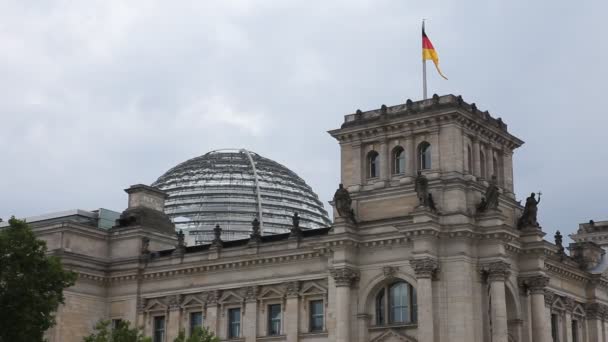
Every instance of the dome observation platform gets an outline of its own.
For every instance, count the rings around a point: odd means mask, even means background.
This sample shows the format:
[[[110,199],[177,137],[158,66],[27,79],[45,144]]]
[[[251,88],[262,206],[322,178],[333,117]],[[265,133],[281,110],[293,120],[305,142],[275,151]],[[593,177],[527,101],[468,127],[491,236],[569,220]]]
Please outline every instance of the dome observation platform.
[[[165,212],[175,224],[176,228],[193,237],[196,244],[202,244],[213,240],[213,229],[217,223],[222,229],[222,240],[233,240],[249,238],[253,219],[260,219],[262,235],[288,233],[292,226],[292,215],[297,212],[300,217],[300,227],[305,230],[331,226],[331,222],[318,197],[306,183],[296,174],[281,164],[244,149],[224,149],[210,152],[177,165],[158,178],[152,185],[166,192],[169,196],[165,204]]]

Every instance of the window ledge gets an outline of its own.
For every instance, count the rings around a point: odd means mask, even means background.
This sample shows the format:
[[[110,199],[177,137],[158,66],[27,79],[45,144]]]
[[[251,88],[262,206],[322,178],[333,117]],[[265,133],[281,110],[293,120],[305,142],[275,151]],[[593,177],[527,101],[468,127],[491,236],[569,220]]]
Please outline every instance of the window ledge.
[[[321,331],[317,332],[311,332],[301,333],[300,332],[299,337],[303,338],[310,337],[328,337],[328,332],[326,331]]]
[[[222,342],[226,341],[224,342],[245,342],[245,338],[244,337],[240,337],[238,338],[230,338],[221,340]]]
[[[417,328],[417,323],[408,323],[406,324],[390,324],[373,326],[369,327],[370,332],[371,331],[377,331],[381,330],[398,328],[407,329],[413,329]]]
[[[260,336],[256,337],[256,341],[269,341],[284,340],[286,337],[286,335],[274,335],[270,336]]]

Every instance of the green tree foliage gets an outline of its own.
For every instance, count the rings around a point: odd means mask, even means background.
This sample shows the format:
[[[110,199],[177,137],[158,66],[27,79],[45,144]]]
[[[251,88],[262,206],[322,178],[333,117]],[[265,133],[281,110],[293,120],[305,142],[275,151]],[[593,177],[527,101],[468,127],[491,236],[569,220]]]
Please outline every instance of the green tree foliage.
[[[221,340],[211,332],[209,332],[206,328],[196,327],[190,336],[186,338],[185,336],[185,332],[182,330],[174,341],[175,342],[218,342]]]
[[[9,226],[0,230],[0,342],[35,342],[42,341],[44,332],[55,324],[55,312],[60,304],[64,302],[63,289],[73,285],[76,279],[76,273],[64,270],[58,257],[46,255],[47,250],[45,242],[37,239],[24,221],[18,220],[13,217],[9,221]]]
[[[114,329],[110,329],[110,321],[103,320],[97,323],[92,334],[83,339],[84,342],[151,342],[150,337],[144,337],[142,333],[138,329],[129,327],[130,323],[127,321],[119,321],[117,325]]]

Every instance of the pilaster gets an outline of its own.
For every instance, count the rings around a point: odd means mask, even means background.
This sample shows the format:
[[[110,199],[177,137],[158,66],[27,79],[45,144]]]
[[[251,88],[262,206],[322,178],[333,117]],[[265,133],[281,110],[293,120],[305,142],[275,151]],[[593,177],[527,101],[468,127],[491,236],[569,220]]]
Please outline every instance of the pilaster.
[[[547,322],[545,303],[545,289],[549,282],[549,277],[542,275],[536,275],[523,278],[520,278],[520,283],[530,292],[531,302],[532,341],[550,341],[551,336],[550,329],[550,320]]]
[[[350,338],[351,324],[352,317],[351,316],[350,300],[351,292],[351,287],[359,278],[359,271],[345,266],[340,268],[334,268],[329,271],[334,280],[336,288],[336,342],[351,342]]]
[[[435,330],[434,326],[435,318],[433,310],[433,298],[432,279],[439,267],[437,260],[429,257],[410,260],[410,264],[414,270],[417,279],[418,331],[418,340],[421,342],[435,342]]]

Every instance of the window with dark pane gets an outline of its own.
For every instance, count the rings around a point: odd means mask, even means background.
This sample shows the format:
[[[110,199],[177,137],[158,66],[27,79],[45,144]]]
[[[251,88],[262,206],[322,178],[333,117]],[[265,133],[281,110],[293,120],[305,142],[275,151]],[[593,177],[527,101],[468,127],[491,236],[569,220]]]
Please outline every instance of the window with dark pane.
[[[241,320],[241,312],[240,308],[232,308],[228,310],[228,338],[236,338],[240,336]]]
[[[281,334],[281,304],[269,304],[268,307],[268,335],[275,336]]]
[[[190,333],[191,333],[197,328],[202,328],[203,322],[203,317],[202,312],[191,312],[190,315]]]
[[[409,324],[417,322],[417,301],[415,288],[410,284],[404,281],[398,281],[389,284],[381,288],[377,293],[375,299],[375,315],[376,325],[395,324]]]
[[[310,302],[310,315],[309,319],[310,323],[310,332],[316,332],[323,331],[324,315],[324,305],[323,300],[314,300]]]
[[[405,173],[405,152],[403,148],[399,146],[393,150],[393,174],[401,174]]]
[[[163,316],[156,316],[153,321],[154,333],[153,342],[165,342],[165,317]]]
[[[372,151],[368,153],[368,159],[367,157],[368,165],[368,178],[375,178],[379,176],[379,156],[377,152],[376,151]]]
[[[419,145],[418,150],[418,164],[419,162],[418,169],[420,170],[431,169],[431,145],[427,142],[423,142]]]

